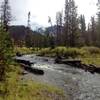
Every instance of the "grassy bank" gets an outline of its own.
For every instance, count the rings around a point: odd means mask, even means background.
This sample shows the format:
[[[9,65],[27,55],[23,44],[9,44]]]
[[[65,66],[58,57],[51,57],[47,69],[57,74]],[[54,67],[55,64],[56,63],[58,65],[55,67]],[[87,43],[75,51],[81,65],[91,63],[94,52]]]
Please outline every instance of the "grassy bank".
[[[21,73],[22,72],[19,66],[15,64],[16,65],[10,65],[10,70],[7,74],[7,77],[6,82],[0,82],[0,100],[57,100],[58,97],[60,100],[64,100],[65,98],[63,94],[63,91],[52,86],[47,85],[36,82],[30,81],[23,81],[20,79]]]
[[[44,56],[55,57],[56,55],[57,54],[58,54],[68,59],[81,59],[83,63],[88,64],[94,64],[98,66],[99,68],[100,66],[100,48],[94,47],[87,47],[77,48],[73,48],[59,47],[54,48],[56,49],[45,48],[40,50],[38,53],[40,56]]]

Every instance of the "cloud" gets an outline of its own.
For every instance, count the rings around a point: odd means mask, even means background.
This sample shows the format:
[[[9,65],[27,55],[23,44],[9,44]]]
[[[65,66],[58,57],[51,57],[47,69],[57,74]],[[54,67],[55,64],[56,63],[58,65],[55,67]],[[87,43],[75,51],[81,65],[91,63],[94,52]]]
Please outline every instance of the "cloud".
[[[12,21],[13,24],[20,24],[27,25],[27,15],[30,10],[31,14],[31,23],[37,23],[44,26],[50,25],[48,23],[48,17],[49,15],[52,19],[54,25],[55,21],[55,18],[57,10],[58,11],[62,11],[60,10],[64,9],[65,0],[10,0],[12,10],[12,14],[15,18],[17,20]],[[86,21],[89,22],[90,17],[93,15],[95,15],[97,9],[96,8],[96,0],[74,0],[76,1],[76,5],[78,5],[78,13],[80,14],[84,14],[86,17]]]
[[[86,22],[88,23],[91,17],[91,16],[95,16],[97,11],[97,6],[96,5],[97,1],[95,0],[76,0],[76,4],[78,5],[78,13],[80,14],[84,14],[86,18]]]

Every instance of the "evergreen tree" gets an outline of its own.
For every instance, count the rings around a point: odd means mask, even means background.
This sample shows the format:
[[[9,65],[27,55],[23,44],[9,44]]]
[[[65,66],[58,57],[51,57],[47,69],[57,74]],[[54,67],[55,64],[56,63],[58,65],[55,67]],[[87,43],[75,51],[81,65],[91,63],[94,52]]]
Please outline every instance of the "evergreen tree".
[[[81,45],[86,45],[87,43],[87,35],[86,37],[87,33],[86,35],[86,29],[85,16],[83,15],[81,15],[79,19],[79,22],[80,34],[81,41],[79,41],[83,44]]]
[[[9,33],[5,31],[3,27],[0,27],[0,80],[4,80],[5,78],[6,72],[8,69],[8,63],[11,57],[11,54],[13,49],[12,42],[9,36]]]
[[[5,80],[6,71],[9,69],[8,64],[11,57],[12,51],[13,51],[13,47],[11,39],[8,31],[8,27],[10,20],[11,16],[10,18],[10,7],[8,3],[8,0],[4,0],[4,1],[1,6],[1,13],[0,11],[1,15],[1,19],[0,23],[1,21],[0,26],[0,80]]]
[[[98,39],[97,35],[96,26],[96,22],[94,17],[91,17],[91,41],[93,46],[97,46],[97,37]]]
[[[8,31],[8,27],[9,23],[11,20],[11,10],[9,4],[9,0],[4,0],[1,6],[1,18],[2,22],[1,20],[2,24],[6,30],[7,31]]]
[[[100,48],[100,1],[98,0],[98,5],[97,3],[98,8],[97,19],[97,24],[96,28],[97,32],[97,46],[99,46]]]
[[[73,0],[66,0],[65,5],[65,15],[64,22],[65,20],[64,27],[64,31],[65,35],[64,33],[65,38],[64,41],[66,44],[64,45],[71,46],[72,47],[77,46],[76,41],[78,39],[77,36],[78,25],[77,12],[77,8],[75,4],[75,1]]]

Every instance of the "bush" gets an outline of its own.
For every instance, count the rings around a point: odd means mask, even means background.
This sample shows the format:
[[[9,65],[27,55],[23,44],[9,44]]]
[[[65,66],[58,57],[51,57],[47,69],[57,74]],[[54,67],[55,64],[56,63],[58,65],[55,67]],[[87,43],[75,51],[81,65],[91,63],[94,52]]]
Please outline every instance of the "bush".
[[[63,57],[68,58],[89,58],[93,55],[97,55],[100,54],[100,49],[96,47],[88,47],[78,48],[74,48],[60,47],[56,47],[55,49],[45,48],[40,50],[39,53],[40,56],[46,56],[55,57],[57,54]]]
[[[62,55],[65,53],[66,49],[66,47],[57,47],[54,49],[55,53],[58,53]]]
[[[66,48],[66,50],[64,56],[68,58],[69,57],[75,58],[80,55],[81,55],[81,53],[79,49],[75,48]]]
[[[91,54],[100,54],[100,48],[96,47],[84,47],[81,49]]]
[[[48,55],[53,57],[57,55],[58,54],[59,55],[67,58],[70,57],[74,58],[80,55],[82,55],[82,53],[80,49],[74,48],[58,47],[54,48],[56,49],[44,48],[46,49],[41,49],[39,53],[40,56],[48,56]]]
[[[41,49],[39,52],[40,57],[41,56],[45,56],[52,53],[50,53],[50,48],[43,48],[45,49]]]
[[[58,47],[53,50],[55,53],[59,53],[58,54],[67,58],[70,57],[74,58],[80,55],[82,55],[82,53],[80,49],[76,48],[70,48],[62,47]]]
[[[32,54],[34,50],[33,49],[33,48],[21,47],[15,47],[14,50],[15,53],[20,52],[22,54]]]

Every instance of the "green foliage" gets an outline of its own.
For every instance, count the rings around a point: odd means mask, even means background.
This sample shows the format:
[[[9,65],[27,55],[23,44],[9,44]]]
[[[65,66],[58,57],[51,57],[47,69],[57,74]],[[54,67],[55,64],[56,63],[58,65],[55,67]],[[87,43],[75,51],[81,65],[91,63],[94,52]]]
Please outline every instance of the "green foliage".
[[[9,33],[5,31],[3,27],[0,27],[0,80],[4,80],[5,78],[6,71],[8,70],[8,64],[10,60],[13,47],[12,44],[12,42],[9,36]]]
[[[84,47],[81,49],[91,54],[100,54],[100,48],[96,47]]]
[[[80,53],[79,49],[75,48],[68,48],[68,50],[67,48],[64,56],[68,58],[69,57],[75,58],[80,55],[81,55],[81,51]]]
[[[9,57],[12,52],[13,46],[12,47],[12,42],[10,38],[9,33],[5,31],[1,26],[0,28],[0,54],[5,57]]]
[[[40,50],[39,55],[44,56],[56,56],[56,54],[58,54],[67,58],[70,57],[74,58],[79,55],[82,55],[82,52],[80,52],[80,49],[76,48],[71,48],[61,47],[57,47],[53,49],[48,48],[42,49]]]
[[[14,53],[16,54],[18,52],[22,54],[30,54],[34,53],[35,49],[34,51],[33,48],[21,47],[14,47]]]
[[[46,48],[42,49],[39,51],[40,55],[44,55],[42,56],[50,54],[52,54],[50,55],[58,53],[59,54],[63,56],[65,56],[68,57],[66,56],[73,57],[77,56],[75,57],[79,56],[83,56],[87,54],[91,54],[89,55],[93,54],[91,55],[96,54],[100,54],[100,48],[94,47],[88,47],[76,48],[62,47],[56,47],[56,48],[51,50],[50,48]]]
[[[50,53],[50,48],[43,48],[45,49],[41,49],[39,52],[40,57],[41,56],[45,56],[52,53]]]

